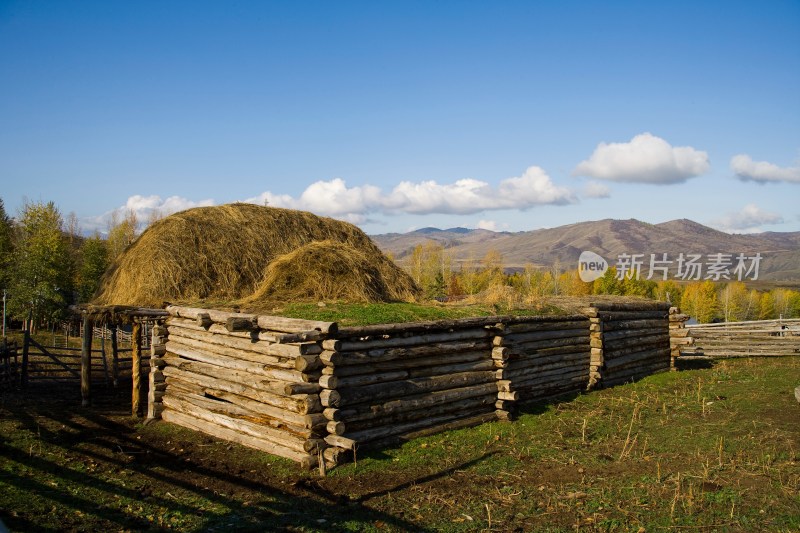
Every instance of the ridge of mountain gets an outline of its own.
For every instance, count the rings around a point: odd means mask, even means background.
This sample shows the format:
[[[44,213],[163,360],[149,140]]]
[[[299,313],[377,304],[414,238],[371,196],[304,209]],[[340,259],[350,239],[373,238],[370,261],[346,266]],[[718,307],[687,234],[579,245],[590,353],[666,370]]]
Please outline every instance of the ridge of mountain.
[[[644,254],[648,261],[652,253],[659,259],[665,253],[672,257],[681,253],[708,256],[715,254],[762,253],[760,279],[773,280],[800,280],[800,232],[769,232],[753,234],[729,234],[687,219],[679,219],[656,224],[652,224],[633,219],[605,219],[521,232],[495,232],[483,229],[452,228],[444,230],[436,228],[424,228],[404,234],[394,233],[370,236],[384,252],[391,253],[401,264],[417,245],[433,242],[442,246],[453,256],[456,263],[468,260],[480,260],[490,249],[502,253],[506,268],[517,269],[530,264],[536,267],[547,268],[557,265],[565,268],[576,263],[581,252],[592,251],[613,262],[621,254]]]

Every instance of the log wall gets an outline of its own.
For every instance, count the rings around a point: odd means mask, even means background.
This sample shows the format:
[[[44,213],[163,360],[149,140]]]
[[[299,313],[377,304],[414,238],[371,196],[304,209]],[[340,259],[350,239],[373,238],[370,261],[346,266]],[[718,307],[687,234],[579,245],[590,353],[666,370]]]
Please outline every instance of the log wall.
[[[499,390],[517,394],[510,399],[526,403],[541,401],[551,398],[585,390],[589,382],[590,360],[590,341],[589,320],[583,315],[555,317],[526,317],[507,322],[493,341],[492,356],[498,369],[496,373]]]
[[[488,421],[513,419],[517,405],[580,392],[592,384],[612,385],[670,367],[667,308],[660,304],[641,304],[625,308],[599,304],[586,310],[585,314],[554,317],[485,317],[460,320],[338,328],[338,324],[169,306],[169,317],[153,329],[150,351],[148,418],[157,418],[282,456],[310,467],[322,460],[330,466],[346,460],[359,450]]]
[[[590,322],[591,350],[590,387],[611,386],[639,379],[653,373],[668,370],[671,366],[671,355],[669,325],[669,303],[643,302],[641,303],[595,303],[585,310]]]

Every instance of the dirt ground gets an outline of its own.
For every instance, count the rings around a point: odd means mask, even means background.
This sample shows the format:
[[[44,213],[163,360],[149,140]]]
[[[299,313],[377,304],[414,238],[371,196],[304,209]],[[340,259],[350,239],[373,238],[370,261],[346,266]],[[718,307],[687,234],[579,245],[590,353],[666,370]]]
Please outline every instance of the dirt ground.
[[[800,520],[800,413],[784,404],[763,409],[752,420],[734,426],[730,417],[743,418],[727,401],[727,378],[733,390],[739,381],[725,367],[688,377],[661,375],[653,382],[581,396],[589,400],[536,407],[514,424],[494,423],[453,435],[445,434],[409,443],[402,449],[364,454],[356,465],[338,468],[323,478],[288,461],[161,422],[149,424],[131,416],[127,389],[96,389],[92,408],[81,408],[77,384],[31,386],[28,390],[0,395],[0,517],[11,531],[502,531],[646,531],[654,528],[745,531],[756,529],[790,531]],[[675,445],[653,446],[658,426],[671,433],[670,419],[688,435],[697,433],[685,420],[703,420],[714,431],[681,450]],[[655,430],[644,427],[632,440],[631,427],[647,408]],[[614,427],[587,428],[587,413],[601,413]],[[703,385],[702,415],[681,398],[699,396]],[[799,373],[796,359],[775,370],[776,375]],[[715,437],[722,426],[730,429],[723,439]],[[640,406],[626,412],[632,398]]]

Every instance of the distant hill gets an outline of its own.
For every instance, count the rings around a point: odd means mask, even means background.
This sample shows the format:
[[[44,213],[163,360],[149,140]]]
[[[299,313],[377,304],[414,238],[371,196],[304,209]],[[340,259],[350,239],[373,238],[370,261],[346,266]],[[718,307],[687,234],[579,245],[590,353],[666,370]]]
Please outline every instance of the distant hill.
[[[662,253],[667,253],[670,260],[677,259],[679,253],[708,255],[721,253],[754,255],[760,251],[762,258],[759,270],[759,279],[777,281],[800,280],[800,232],[768,232],[756,234],[728,234],[687,219],[675,220],[658,224],[650,224],[633,219],[627,220],[607,219],[523,232],[497,232],[481,229],[454,228],[446,230],[427,228],[402,234],[394,233],[370,236],[384,252],[390,252],[401,264],[416,245],[434,241],[444,246],[457,262],[470,259],[479,260],[492,248],[503,255],[506,268],[518,269],[530,264],[544,269],[558,264],[562,269],[575,268],[581,251],[593,251],[614,265],[619,254],[644,254],[647,262],[653,253],[660,259]]]

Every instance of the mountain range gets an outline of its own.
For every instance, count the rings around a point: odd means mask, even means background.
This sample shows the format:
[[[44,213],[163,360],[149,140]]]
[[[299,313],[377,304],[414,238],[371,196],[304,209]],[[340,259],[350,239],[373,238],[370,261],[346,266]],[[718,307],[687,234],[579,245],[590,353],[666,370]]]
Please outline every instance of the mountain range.
[[[730,259],[734,264],[739,253],[751,258],[760,253],[761,258],[758,268],[758,279],[768,281],[800,281],[800,232],[768,232],[752,234],[728,234],[687,219],[682,219],[656,224],[651,224],[633,219],[625,220],[605,219],[597,221],[583,222],[553,228],[519,232],[497,232],[481,229],[453,228],[449,229],[425,228],[402,234],[393,233],[370,236],[385,253],[389,253],[401,264],[407,261],[415,246],[429,242],[443,246],[457,264],[469,260],[479,261],[490,249],[502,253],[505,269],[516,270],[531,265],[538,268],[558,268],[562,270],[577,268],[578,258],[583,251],[591,251],[606,259],[612,265],[616,264],[621,254],[643,254],[643,261],[649,265],[651,254],[661,261],[667,253],[667,260],[676,261],[680,254],[698,254],[708,263],[715,254],[732,254]]]

